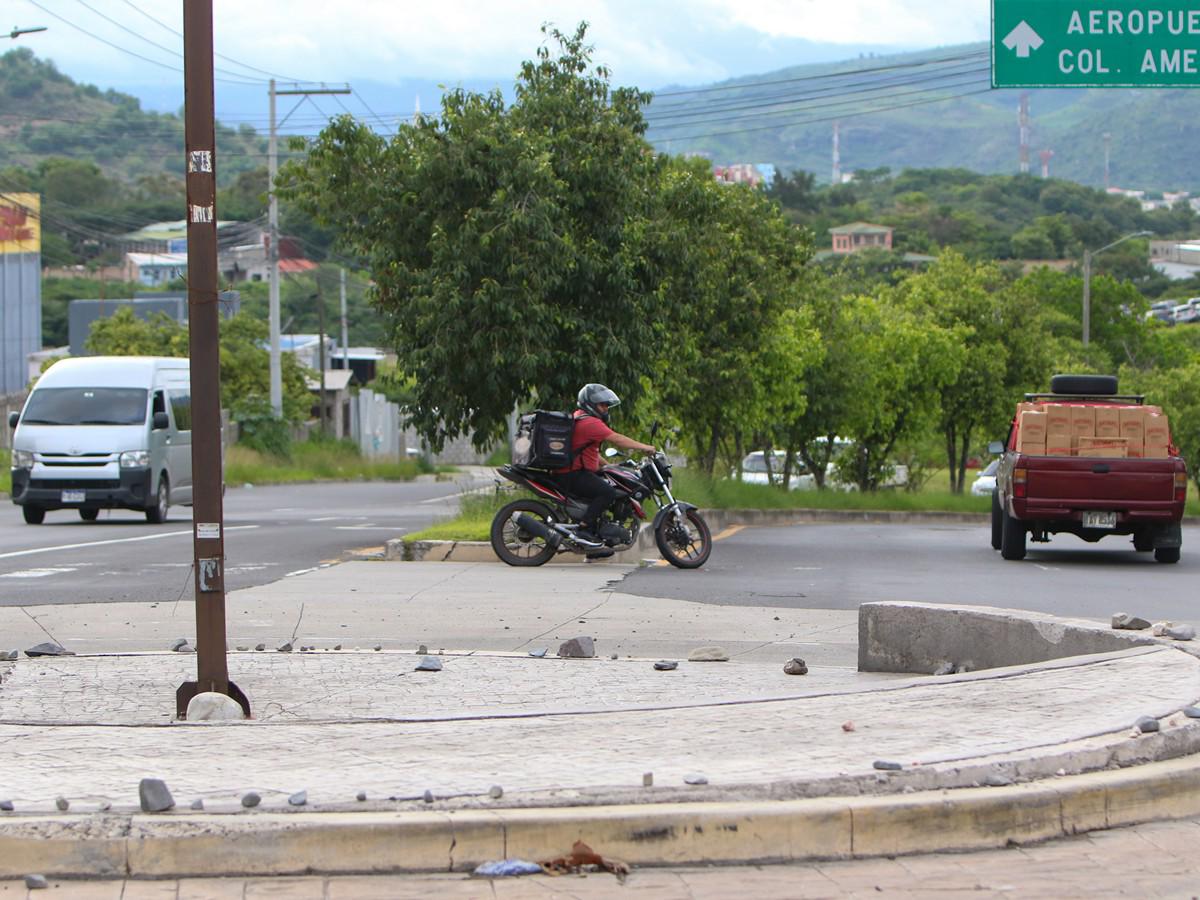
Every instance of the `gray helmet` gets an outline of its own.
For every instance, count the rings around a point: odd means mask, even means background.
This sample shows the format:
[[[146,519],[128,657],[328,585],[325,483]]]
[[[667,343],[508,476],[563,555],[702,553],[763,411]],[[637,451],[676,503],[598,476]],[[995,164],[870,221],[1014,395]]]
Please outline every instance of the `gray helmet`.
[[[578,407],[585,412],[598,418],[607,423],[609,419],[608,411],[601,413],[595,405],[601,403],[607,404],[610,409],[620,404],[620,399],[612,390],[601,384],[589,383],[580,389],[577,398]]]

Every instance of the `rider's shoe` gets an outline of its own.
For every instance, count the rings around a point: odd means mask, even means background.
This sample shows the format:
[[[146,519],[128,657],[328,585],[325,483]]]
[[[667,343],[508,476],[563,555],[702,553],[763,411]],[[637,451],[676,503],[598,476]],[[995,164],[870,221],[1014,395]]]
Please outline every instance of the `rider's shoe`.
[[[590,529],[581,524],[574,532],[574,540],[579,544],[586,547],[603,548],[604,544],[603,540]]]

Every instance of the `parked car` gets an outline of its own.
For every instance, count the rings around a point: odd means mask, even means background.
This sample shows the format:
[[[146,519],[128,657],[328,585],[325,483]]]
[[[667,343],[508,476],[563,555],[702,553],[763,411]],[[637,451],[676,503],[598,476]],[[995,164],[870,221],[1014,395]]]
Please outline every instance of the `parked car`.
[[[772,451],[769,476],[767,469],[767,459],[764,451],[752,451],[742,461],[741,481],[745,483],[783,485],[783,471],[787,457],[785,450]],[[815,480],[802,460],[798,456],[793,459],[789,490],[810,489],[815,488]],[[737,478],[736,469],[731,475]]]
[[[994,492],[996,485],[996,475],[999,465],[999,459],[994,459],[978,474],[970,489],[971,496],[989,496]]]
[[[1193,304],[1190,300],[1189,302],[1177,305],[1173,308],[1172,313],[1175,324],[1191,324],[1200,321],[1200,304]]]
[[[1157,319],[1169,325],[1174,325],[1174,319],[1173,310],[1177,304],[1175,300],[1165,300],[1154,302],[1144,316],[1148,319]]]

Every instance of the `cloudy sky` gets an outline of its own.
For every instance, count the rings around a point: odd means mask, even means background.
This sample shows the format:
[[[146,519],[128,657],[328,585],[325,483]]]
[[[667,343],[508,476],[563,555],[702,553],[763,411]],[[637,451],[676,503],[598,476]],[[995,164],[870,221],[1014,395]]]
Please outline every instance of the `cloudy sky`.
[[[586,18],[598,60],[612,68],[615,82],[650,88],[671,84],[700,84],[800,63],[851,57],[874,50],[923,48],[988,39],[988,0],[554,0],[431,0],[358,0],[339,4],[324,0],[214,0],[217,52],[238,63],[218,59],[217,65],[251,79],[264,77],[239,63],[291,79],[393,83],[414,79],[450,82],[511,78],[521,60],[529,58],[540,41],[539,25],[550,20],[566,30]],[[106,87],[178,81],[171,49],[179,50],[182,0],[9,0],[4,6],[12,25],[46,25],[50,31],[13,40],[8,46],[28,46],[76,79]],[[135,57],[131,52],[166,64],[168,69]]]

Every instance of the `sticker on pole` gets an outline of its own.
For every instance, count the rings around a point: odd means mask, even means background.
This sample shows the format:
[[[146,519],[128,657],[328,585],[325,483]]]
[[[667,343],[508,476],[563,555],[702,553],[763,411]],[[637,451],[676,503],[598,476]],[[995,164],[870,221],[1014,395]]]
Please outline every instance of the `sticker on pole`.
[[[196,537],[199,539],[220,539],[221,535],[221,527],[219,523],[196,523]]]

